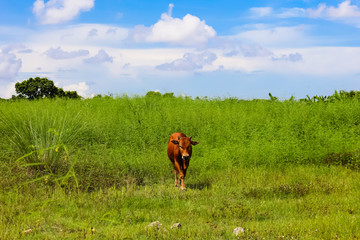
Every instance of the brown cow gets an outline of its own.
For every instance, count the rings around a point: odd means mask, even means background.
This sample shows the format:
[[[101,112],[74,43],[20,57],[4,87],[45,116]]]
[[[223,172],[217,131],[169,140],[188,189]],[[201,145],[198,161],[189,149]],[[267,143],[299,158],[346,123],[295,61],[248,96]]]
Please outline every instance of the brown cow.
[[[185,179],[187,169],[189,165],[190,160],[192,153],[192,145],[196,145],[199,143],[196,141],[191,141],[191,136],[187,137],[184,133],[173,133],[169,139],[167,152],[168,156],[172,163],[174,167],[175,181],[175,186],[178,186],[177,174],[179,174],[181,189],[185,189],[184,179]]]

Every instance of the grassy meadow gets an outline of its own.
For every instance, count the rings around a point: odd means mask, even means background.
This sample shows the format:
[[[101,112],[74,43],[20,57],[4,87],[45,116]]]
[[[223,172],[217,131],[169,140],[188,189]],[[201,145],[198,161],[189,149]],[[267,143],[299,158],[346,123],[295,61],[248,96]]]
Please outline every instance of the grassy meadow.
[[[0,101],[0,239],[356,239],[360,238],[360,103],[357,99],[334,102],[318,102],[254,100],[191,98],[153,95],[144,97],[100,97],[82,100],[56,99]],[[183,132],[200,143],[193,147],[193,153],[186,179],[187,190],[183,191],[174,187],[173,170],[166,153],[168,137],[174,132]],[[165,228],[158,231],[147,227],[150,223],[159,220]],[[245,231],[236,237],[232,233],[235,227],[242,227]],[[170,229],[171,225],[178,222],[183,226],[179,229]]]

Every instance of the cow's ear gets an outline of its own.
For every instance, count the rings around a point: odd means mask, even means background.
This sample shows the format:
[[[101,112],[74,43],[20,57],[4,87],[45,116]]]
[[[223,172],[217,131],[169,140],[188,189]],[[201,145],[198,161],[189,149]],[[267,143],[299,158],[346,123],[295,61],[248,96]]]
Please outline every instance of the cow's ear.
[[[200,142],[196,141],[191,141],[192,146],[193,145],[196,145]]]
[[[176,145],[180,144],[179,143],[179,141],[175,140],[171,140],[172,143]]]

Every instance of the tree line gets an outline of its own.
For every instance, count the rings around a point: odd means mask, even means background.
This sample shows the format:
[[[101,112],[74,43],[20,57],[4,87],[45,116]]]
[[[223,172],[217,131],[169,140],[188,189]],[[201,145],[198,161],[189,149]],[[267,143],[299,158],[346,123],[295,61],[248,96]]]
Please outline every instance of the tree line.
[[[34,77],[36,78],[30,78],[21,82],[15,83],[15,88],[17,95],[12,95],[11,100],[26,99],[32,100],[36,99],[49,98],[58,98],[79,99],[83,98],[75,91],[64,91],[62,88],[56,87],[53,81],[46,78]],[[306,97],[307,98],[299,99],[300,102],[313,103],[329,103],[348,100],[351,99],[355,99],[360,101],[360,91],[356,91],[352,90],[348,92],[344,90],[338,91],[335,90],[334,94],[329,96],[324,96],[318,95],[311,97],[307,94]],[[149,91],[144,97],[160,97],[175,98],[174,93],[166,93],[162,94],[156,91]],[[274,96],[269,92],[269,101],[281,101],[278,97]],[[297,101],[293,95],[290,99],[283,101]],[[104,97],[99,94],[95,96],[95,98]],[[209,100],[206,96],[204,99]],[[109,97],[113,97],[111,93]],[[194,99],[200,99],[199,97]]]

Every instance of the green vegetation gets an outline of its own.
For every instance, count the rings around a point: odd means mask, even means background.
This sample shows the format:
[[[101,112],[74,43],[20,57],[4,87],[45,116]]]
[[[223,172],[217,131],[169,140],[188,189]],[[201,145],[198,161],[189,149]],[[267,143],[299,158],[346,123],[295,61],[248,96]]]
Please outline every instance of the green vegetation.
[[[307,94],[307,98],[299,100],[301,101],[310,102],[314,103],[319,102],[331,103],[341,101],[346,101],[352,99],[360,100],[360,91],[353,91],[353,90],[349,92],[342,90],[340,92],[336,91],[335,92],[333,95],[329,96],[321,96],[317,95],[312,97],[312,98],[308,95]]]
[[[246,230],[238,238],[243,239],[345,239],[360,238],[360,172],[360,103],[357,97],[344,98],[338,101],[297,101],[293,99],[282,101],[271,95],[271,100],[256,100],[184,98],[153,92],[144,97],[118,97],[100,96],[86,100],[55,99],[0,101],[0,162],[0,239],[234,239],[233,230],[239,226]],[[167,141],[170,134],[177,131],[184,132],[200,143],[194,147],[186,182],[187,190],[183,191],[173,186],[173,170],[166,154]],[[158,231],[146,228],[150,223],[159,220],[168,231]],[[180,222],[183,228],[175,230],[169,227],[176,222]]]
[[[22,99],[26,98],[32,100],[34,99],[47,98],[63,97],[68,98],[77,99],[81,98],[76,91],[65,91],[61,88],[55,87],[54,82],[46,78],[34,77],[36,78],[30,78],[21,82],[17,82],[15,85],[16,93],[20,94],[16,96],[13,95],[12,98],[13,100]]]

